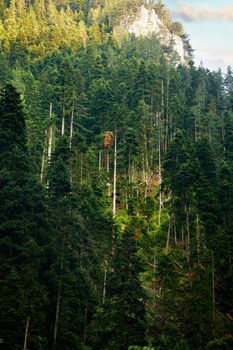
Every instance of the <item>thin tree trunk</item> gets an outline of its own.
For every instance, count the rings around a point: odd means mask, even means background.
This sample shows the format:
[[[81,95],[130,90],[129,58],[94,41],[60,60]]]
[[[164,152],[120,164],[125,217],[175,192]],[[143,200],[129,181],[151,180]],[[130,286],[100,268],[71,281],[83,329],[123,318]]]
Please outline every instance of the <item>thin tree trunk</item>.
[[[52,151],[53,135],[53,126],[51,125],[49,129],[49,135],[48,150],[48,160],[52,159],[51,158]]]
[[[134,164],[134,160],[132,160],[131,171],[131,181],[134,182],[134,168],[135,168]]]
[[[170,134],[169,141],[173,139],[173,116],[171,111],[170,114],[170,123],[169,121],[170,128],[170,132],[171,130]]]
[[[58,290],[57,299],[56,308],[55,321],[53,337],[53,350],[57,349],[56,348],[57,335],[58,329],[59,314],[60,310],[61,291],[61,287],[62,285],[61,280],[59,281]]]
[[[199,265],[200,263],[200,235],[199,220],[199,216],[197,213],[196,222],[196,235],[197,251],[197,261]]]
[[[107,171],[108,175],[110,171],[110,160],[109,151],[109,147],[107,150]]]
[[[26,323],[25,332],[24,341],[24,345],[23,350],[27,350],[27,346],[28,334],[29,329],[30,317],[28,316]]]
[[[166,256],[168,253],[170,242],[170,238],[171,226],[171,222],[169,219],[169,225],[167,235],[166,250]]]
[[[189,216],[189,206],[188,208],[185,204],[186,219],[186,223],[187,235],[187,249],[188,259],[189,261],[190,253],[190,231]]]
[[[81,155],[80,168],[80,182],[82,186],[83,183],[83,154],[81,151]]]
[[[163,122],[163,138],[161,143],[163,144],[163,151],[165,148],[165,144],[164,129],[164,82],[162,79],[161,84],[161,114]],[[160,126],[161,121],[160,119],[159,128],[161,128],[161,124]],[[161,135],[161,129],[160,131],[160,137]]]
[[[74,102],[73,100],[72,110],[71,117],[70,132],[70,149],[72,145],[73,131],[74,117]]]
[[[46,153],[47,136],[47,128],[45,131],[45,137],[43,151],[41,166],[40,178],[41,182],[43,182],[44,172],[45,163]]]
[[[139,209],[137,205],[136,216],[139,217],[140,216],[139,211]],[[139,196],[139,190],[137,187],[136,192],[137,199]]]
[[[49,134],[48,149],[48,160],[50,161],[52,150],[53,134],[53,128],[52,124],[51,124],[49,128]],[[51,118],[52,118],[52,103],[50,103],[50,123],[52,123]]]
[[[128,194],[126,191],[125,202],[125,206],[127,211],[128,211],[128,207],[129,209],[128,204]]]
[[[145,182],[145,176],[146,178],[145,171],[145,162],[144,155],[143,153],[142,160],[142,181]]]
[[[64,136],[65,132],[65,109],[63,105],[62,116],[62,123],[61,132],[61,136]]]
[[[165,140],[165,150],[167,150],[168,146],[169,134],[168,136],[169,132],[169,86],[170,82],[169,81],[169,77],[167,77],[167,87],[166,104],[166,123]]]
[[[102,150],[100,150],[99,153],[99,171],[101,171],[102,157]]]
[[[61,275],[63,270],[64,260],[65,241],[65,234],[63,238],[61,257],[60,274],[60,278],[59,280],[57,297],[56,310],[54,326],[53,339],[53,350],[57,349],[56,348],[56,345],[58,329],[59,316],[60,308],[61,295],[62,281],[62,277]]]
[[[128,164],[128,180],[130,184],[131,181],[131,158],[129,153]]]
[[[162,203],[162,194],[161,190],[162,178],[162,172],[161,165],[162,167],[161,156],[161,138],[160,121],[160,114],[158,114],[158,118],[159,118],[158,122],[159,138],[159,145],[158,149],[159,155],[159,188],[159,205],[158,222],[159,227],[161,223],[161,219]]]
[[[106,293],[107,277],[107,261],[106,264],[104,271],[104,275],[103,288],[102,303],[105,304]]]
[[[113,216],[115,219],[116,211],[116,184],[117,168],[117,132],[115,129],[114,148],[114,167],[113,184]]]
[[[174,222],[174,236],[175,244],[177,244],[177,232],[176,225]]]
[[[181,229],[181,241],[182,239],[181,243],[182,241],[182,247],[184,247],[184,227],[182,224]]]

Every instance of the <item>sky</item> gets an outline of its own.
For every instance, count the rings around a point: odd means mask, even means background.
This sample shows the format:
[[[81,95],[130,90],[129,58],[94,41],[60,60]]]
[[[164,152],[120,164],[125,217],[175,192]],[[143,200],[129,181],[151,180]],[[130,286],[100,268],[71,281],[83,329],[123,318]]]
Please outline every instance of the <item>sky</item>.
[[[164,0],[164,2],[171,12],[173,19],[180,21],[183,25],[186,33],[189,34],[191,46],[194,50],[195,63],[198,65],[202,62],[204,66],[212,70],[216,70],[220,68],[224,71],[226,71],[228,65],[233,66],[233,1],[225,0]]]

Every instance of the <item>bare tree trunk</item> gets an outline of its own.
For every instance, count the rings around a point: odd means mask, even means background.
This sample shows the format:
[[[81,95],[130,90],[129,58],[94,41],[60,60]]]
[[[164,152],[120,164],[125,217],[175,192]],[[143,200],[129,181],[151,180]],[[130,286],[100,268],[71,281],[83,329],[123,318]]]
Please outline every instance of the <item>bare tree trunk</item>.
[[[177,244],[177,232],[176,225],[174,222],[174,236],[175,244]]]
[[[163,136],[162,141],[160,138],[160,141],[163,146],[163,150],[165,149],[165,145],[164,128],[164,113],[165,115],[164,106],[164,82],[162,79],[161,84],[161,113],[160,113],[162,117],[163,125]],[[159,121],[160,135],[161,137],[161,118]]]
[[[131,158],[129,153],[128,162],[128,181],[131,182]]]
[[[104,271],[104,275],[103,288],[102,303],[105,304],[106,293],[107,277],[107,263],[105,260],[106,265]]]
[[[186,219],[186,223],[187,235],[187,249],[188,259],[189,261],[190,253],[190,231],[189,216],[189,206],[188,208],[185,204]]]
[[[107,171],[108,175],[110,171],[110,160],[109,151],[109,147],[107,150]]]
[[[169,141],[173,139],[173,116],[171,111],[170,114],[170,122],[169,123],[171,132],[170,135]]]
[[[134,164],[134,160],[132,160],[131,171],[131,181],[134,182],[134,171],[135,165]]]
[[[182,247],[184,247],[184,227],[182,224],[181,229],[181,237]]]
[[[197,213],[196,220],[196,235],[197,251],[197,261],[199,265],[200,263],[200,235],[199,220],[199,216]]]
[[[142,160],[142,180],[144,183],[146,178],[145,171],[145,162],[144,155],[143,153]]]
[[[56,348],[57,335],[58,329],[59,314],[60,308],[61,292],[61,281],[60,279],[58,287],[58,291],[56,307],[55,321],[53,337],[53,350],[57,349]]]
[[[136,191],[136,195],[138,199],[139,196],[139,189],[137,188]],[[137,205],[136,216],[139,217],[139,210]]]
[[[52,115],[52,103],[50,103],[50,122],[49,131],[48,148],[48,153],[47,158],[49,163],[51,159],[52,150],[53,136],[53,132]],[[47,181],[47,190],[49,187],[49,181]]]
[[[166,256],[168,253],[170,242],[170,238],[171,226],[171,222],[169,219],[169,225],[167,235],[166,250]]]
[[[72,145],[73,131],[74,117],[74,102],[73,100],[72,110],[71,117],[70,132],[70,149]]]
[[[57,298],[56,309],[54,326],[53,339],[53,350],[57,349],[56,348],[56,345],[58,329],[58,325],[60,308],[61,295],[62,281],[62,276],[61,276],[63,269],[64,263],[64,259],[65,241],[65,234],[63,238],[61,257],[60,274],[60,278],[59,280]]]
[[[102,150],[100,150],[99,153],[99,171],[101,171],[102,159]]]
[[[114,167],[113,184],[113,216],[115,219],[116,211],[116,184],[117,168],[117,132],[115,129],[114,148]]]
[[[162,193],[161,189],[162,179],[162,171],[161,166],[162,168],[161,155],[161,137],[160,120],[160,114],[158,114],[159,120],[158,119],[159,140],[159,145],[158,149],[159,155],[159,175],[158,173],[159,179],[159,205],[158,222],[159,227],[161,223],[161,219],[162,203]]]
[[[45,137],[43,151],[41,166],[40,178],[41,182],[43,182],[44,172],[45,163],[46,153],[47,136],[47,128],[45,131]]]
[[[80,182],[82,186],[83,183],[83,154],[81,151],[81,155],[80,168]]]
[[[62,116],[61,131],[61,136],[64,136],[65,134],[65,111],[63,107]]]
[[[49,127],[49,134],[48,149],[48,160],[50,160],[52,151],[52,147],[53,135],[53,128],[52,124]],[[52,123],[51,121],[52,113],[52,103],[50,103],[50,123]]]
[[[169,132],[169,86],[170,82],[169,81],[169,77],[167,77],[167,87],[166,104],[166,122],[165,139],[165,150],[167,150],[168,146],[169,134],[168,136]]]
[[[28,334],[29,329],[30,317],[28,316],[26,323],[25,332],[24,341],[24,345],[23,350],[27,350],[27,346]]]

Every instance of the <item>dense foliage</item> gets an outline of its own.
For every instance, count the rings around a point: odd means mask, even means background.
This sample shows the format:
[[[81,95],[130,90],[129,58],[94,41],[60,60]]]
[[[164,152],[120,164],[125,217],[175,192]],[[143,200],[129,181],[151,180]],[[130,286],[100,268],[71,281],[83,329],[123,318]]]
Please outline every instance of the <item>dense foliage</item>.
[[[70,0],[0,1],[0,185],[1,283],[0,308],[1,314],[0,341],[2,349],[117,350],[137,349],[176,350],[229,350],[233,348],[232,325],[233,265],[233,73],[230,67],[225,75],[221,71],[211,72],[203,67],[195,67],[191,59],[188,65],[175,65],[166,59],[169,48],[162,47],[156,38],[117,37],[113,27],[125,12],[134,10],[141,1],[98,1]],[[173,23],[161,1],[146,5],[154,6],[160,17],[170,29],[187,40],[180,24]]]

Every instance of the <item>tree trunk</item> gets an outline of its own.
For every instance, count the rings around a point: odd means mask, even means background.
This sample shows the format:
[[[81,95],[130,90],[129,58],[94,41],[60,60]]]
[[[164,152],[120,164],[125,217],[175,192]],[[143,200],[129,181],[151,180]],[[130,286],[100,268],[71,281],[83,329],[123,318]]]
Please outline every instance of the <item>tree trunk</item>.
[[[56,346],[58,327],[59,318],[60,306],[61,296],[62,280],[62,276],[61,276],[63,269],[64,259],[65,241],[65,237],[64,235],[63,239],[61,256],[60,273],[60,277],[58,287],[57,299],[56,308],[55,320],[54,324],[53,341],[53,350],[57,349],[56,348]]]
[[[116,184],[117,168],[117,132],[115,129],[114,148],[114,167],[113,184],[113,214],[113,218],[115,218],[116,212]]]
[[[45,137],[43,151],[41,166],[40,178],[41,182],[43,182],[44,172],[45,163],[46,153],[47,136],[47,128],[45,131]]]
[[[110,160],[109,151],[109,147],[107,150],[107,163],[106,166],[108,175],[110,171]]]
[[[101,171],[102,159],[102,150],[100,150],[99,153],[99,171]]]
[[[83,154],[81,151],[80,169],[80,183],[82,186],[83,182]]]
[[[164,128],[164,113],[165,115],[164,110],[164,82],[162,79],[161,84],[161,113],[160,113],[162,117],[163,125],[163,137],[161,141],[163,142],[161,142],[163,146],[163,150],[165,149],[165,145]],[[161,137],[161,120],[159,120],[160,135]]]
[[[72,145],[73,131],[74,117],[74,101],[73,103],[71,117],[70,132],[70,149]]]
[[[182,224],[181,229],[181,237],[182,247],[184,247],[184,227]]]
[[[52,150],[53,134],[53,128],[51,119],[52,117],[52,103],[50,103],[50,121],[51,125],[49,127],[49,134],[48,149],[48,160],[50,161]]]
[[[104,271],[104,275],[103,288],[102,303],[105,304],[106,291],[107,277],[107,262],[105,262],[106,264]]]
[[[200,235],[199,220],[199,216],[197,213],[196,222],[196,236],[197,252],[197,261],[199,265],[200,263]]]
[[[28,334],[29,329],[30,317],[28,316],[26,323],[25,332],[24,341],[24,345],[23,350],[27,350],[27,346]]]
[[[61,136],[64,136],[65,132],[65,109],[63,105],[62,116],[62,123],[61,132]]]
[[[130,184],[131,181],[131,157],[129,153],[128,160],[128,180]]]
[[[159,120],[158,119],[159,140],[158,150],[159,154],[159,174],[158,172],[159,180],[159,205],[158,222],[159,227],[161,223],[161,219],[162,203],[162,194],[161,190],[162,178],[162,173],[161,165],[162,167],[161,156],[161,138],[160,121],[160,115],[158,112],[158,116]]]
[[[55,321],[53,337],[53,350],[57,349],[56,348],[57,335],[58,329],[59,314],[60,308],[61,292],[61,288],[62,284],[60,279],[58,287],[57,301],[56,306],[56,308]]]
[[[189,216],[189,206],[188,208],[185,204],[186,219],[186,223],[187,235],[187,251],[188,259],[189,261],[190,253],[190,231]]]
[[[168,147],[169,133],[169,86],[170,82],[169,81],[169,77],[167,77],[167,87],[166,104],[166,122],[165,139],[165,149],[166,151]]]
[[[170,242],[170,238],[171,226],[171,222],[169,219],[169,225],[167,235],[166,250],[166,256],[168,253]]]
[[[176,225],[174,222],[174,236],[175,244],[177,244],[177,232]]]

